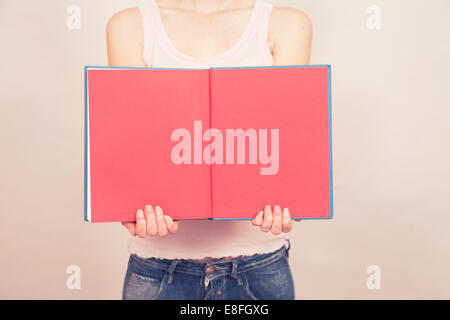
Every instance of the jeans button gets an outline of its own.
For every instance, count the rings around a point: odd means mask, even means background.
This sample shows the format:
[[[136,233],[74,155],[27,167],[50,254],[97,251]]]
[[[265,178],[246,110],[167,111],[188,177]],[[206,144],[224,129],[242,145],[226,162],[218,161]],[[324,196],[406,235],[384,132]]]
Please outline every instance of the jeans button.
[[[208,266],[205,270],[206,273],[209,274],[213,273],[215,271],[215,267],[213,266]]]

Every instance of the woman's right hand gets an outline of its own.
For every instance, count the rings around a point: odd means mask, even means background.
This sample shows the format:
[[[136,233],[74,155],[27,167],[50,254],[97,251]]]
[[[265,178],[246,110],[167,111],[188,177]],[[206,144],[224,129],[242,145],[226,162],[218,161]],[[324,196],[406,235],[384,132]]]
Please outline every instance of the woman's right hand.
[[[152,205],[146,205],[144,212],[142,209],[138,209],[136,213],[136,222],[130,221],[122,222],[122,225],[127,228],[132,236],[138,236],[142,238],[149,236],[158,236],[165,237],[169,233],[177,233],[179,221],[173,221],[173,219],[167,215],[164,215],[161,207],[157,206],[153,209]]]

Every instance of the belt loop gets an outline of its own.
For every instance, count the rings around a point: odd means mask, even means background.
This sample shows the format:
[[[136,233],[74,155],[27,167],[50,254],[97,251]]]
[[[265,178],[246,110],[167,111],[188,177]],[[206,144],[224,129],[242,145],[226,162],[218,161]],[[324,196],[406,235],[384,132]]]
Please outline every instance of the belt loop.
[[[289,256],[289,251],[291,247],[291,244],[290,239],[286,239],[287,241],[287,245],[285,245],[287,256],[288,258]]]
[[[238,264],[237,260],[233,260],[232,262],[232,266],[231,277],[236,279],[238,281],[238,285],[241,285],[242,283],[241,278],[237,276],[237,272]]]
[[[170,263],[170,265],[168,269],[169,276],[168,281],[169,285],[172,282],[173,278],[173,274],[177,264],[178,264],[179,261],[175,259]]]

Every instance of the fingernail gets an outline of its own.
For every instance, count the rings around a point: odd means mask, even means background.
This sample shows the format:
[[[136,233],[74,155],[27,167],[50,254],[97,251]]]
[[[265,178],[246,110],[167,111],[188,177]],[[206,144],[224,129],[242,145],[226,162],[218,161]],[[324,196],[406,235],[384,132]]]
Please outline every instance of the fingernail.
[[[162,211],[160,207],[158,206],[155,207],[156,213],[157,215],[161,215],[162,213]]]
[[[153,209],[151,205],[146,205],[145,208],[146,211],[151,212]]]
[[[283,213],[283,217],[286,219],[290,218],[289,210],[286,208],[284,208]]]
[[[171,217],[166,215],[164,216],[168,227],[170,227],[172,225],[173,221]]]
[[[281,209],[280,206],[276,205],[274,209],[275,213],[281,213]]]
[[[143,218],[144,216],[144,214],[142,210],[140,208],[137,212],[137,216],[140,218]]]
[[[266,205],[265,208],[265,209],[270,210],[271,209],[270,205]]]

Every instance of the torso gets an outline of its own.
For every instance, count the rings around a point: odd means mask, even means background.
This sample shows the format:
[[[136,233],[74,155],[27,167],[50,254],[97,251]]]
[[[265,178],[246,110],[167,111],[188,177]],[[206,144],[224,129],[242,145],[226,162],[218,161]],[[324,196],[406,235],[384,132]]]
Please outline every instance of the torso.
[[[288,49],[292,45],[298,45],[290,33],[299,33],[293,28],[286,28],[286,22],[294,18],[301,21],[301,14],[295,9],[269,8],[270,4],[262,0],[258,0],[261,10],[254,10],[255,0],[223,1],[223,7],[218,10],[199,13],[193,8],[185,8],[177,6],[181,1],[169,0],[157,1],[157,6],[150,0],[148,5],[154,5],[141,11],[137,8],[126,9],[120,12],[109,34],[116,37],[109,42],[120,40],[109,47],[114,49],[113,56],[109,50],[109,58],[111,65],[165,67],[245,66],[255,65],[259,66],[281,64],[306,64],[309,57],[304,57],[294,49]],[[197,259],[238,256],[272,252],[281,247],[289,236],[286,234],[275,235],[263,232],[248,221],[180,221],[180,227],[178,232],[165,238],[152,237],[140,238],[132,238],[129,245],[129,252],[142,257],[154,257],[170,259]],[[283,58],[274,62],[272,54],[274,50],[285,54]],[[149,21],[160,20],[155,29]],[[155,38],[155,43],[149,44],[151,36]],[[145,12],[148,19],[143,19],[141,12]],[[251,15],[256,11],[261,12],[256,17]],[[154,16],[155,7],[160,14]],[[147,21],[147,25],[143,25],[142,20]],[[279,20],[284,19],[284,24]]]

